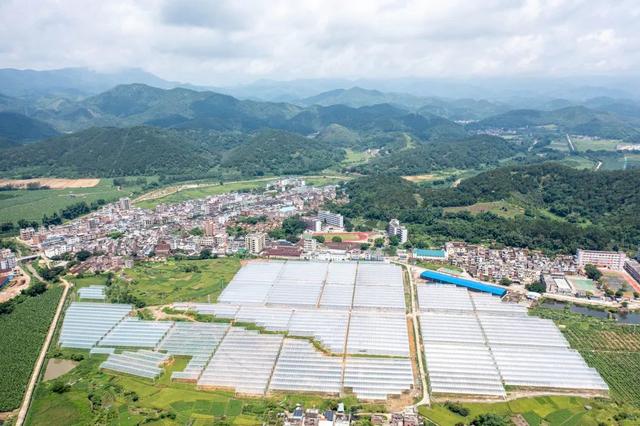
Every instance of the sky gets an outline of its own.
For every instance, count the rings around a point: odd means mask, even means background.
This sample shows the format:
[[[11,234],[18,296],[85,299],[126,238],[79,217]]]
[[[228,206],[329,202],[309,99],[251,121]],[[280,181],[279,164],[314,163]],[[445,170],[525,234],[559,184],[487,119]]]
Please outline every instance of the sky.
[[[75,0],[0,0],[0,68],[50,69],[68,67],[87,67],[101,71],[138,67],[167,79],[205,85],[229,85],[264,79],[284,80],[318,78],[372,79],[453,77],[465,78],[515,76],[631,75],[640,69],[640,0],[522,0],[419,0],[413,1],[345,0],[147,0],[99,1]]]

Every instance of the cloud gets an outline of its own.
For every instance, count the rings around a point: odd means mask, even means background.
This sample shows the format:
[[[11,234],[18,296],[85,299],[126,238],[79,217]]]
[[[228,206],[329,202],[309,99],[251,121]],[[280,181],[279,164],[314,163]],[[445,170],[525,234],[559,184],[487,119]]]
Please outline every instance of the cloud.
[[[168,79],[213,85],[229,84],[267,78],[282,80],[300,78],[492,77],[520,75],[558,76],[631,73],[640,69],[640,4],[634,0],[611,1],[597,0],[488,0],[484,2],[420,0],[391,1],[387,0],[311,0],[294,2],[287,0],[189,0],[119,0],[89,3],[82,0],[0,0],[0,67],[51,68],[86,66],[97,69],[140,67]]]

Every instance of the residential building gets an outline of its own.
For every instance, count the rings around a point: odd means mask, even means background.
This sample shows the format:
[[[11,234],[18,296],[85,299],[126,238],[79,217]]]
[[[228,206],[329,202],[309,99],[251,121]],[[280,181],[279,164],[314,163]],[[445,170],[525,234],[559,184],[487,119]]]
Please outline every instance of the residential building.
[[[215,221],[211,220],[205,220],[203,224],[204,234],[205,236],[212,237],[216,235],[217,229],[217,225]]]
[[[245,235],[245,247],[248,252],[254,254],[259,254],[264,249],[266,241],[266,233],[253,233]]]
[[[438,249],[413,249],[413,257],[420,260],[429,260],[446,261],[448,257],[446,250]]]
[[[579,249],[577,253],[577,263],[579,267],[584,268],[585,265],[590,264],[597,266],[604,267],[614,270],[619,271],[623,270],[627,258],[624,252],[603,251],[583,250]]]
[[[122,210],[130,210],[131,206],[130,204],[130,200],[128,197],[124,197],[119,199],[119,208]]]
[[[541,281],[545,284],[547,292],[550,293],[566,295],[574,295],[575,291],[570,283],[565,277],[564,275],[554,274],[541,274]]]
[[[305,235],[303,238],[303,248],[305,252],[309,252],[314,251],[317,249],[317,244],[318,244],[317,240],[310,235]]]
[[[389,237],[395,236],[399,237],[401,245],[407,242],[408,236],[408,232],[406,227],[400,225],[399,219],[392,219],[389,223],[387,228],[387,232]]]
[[[324,224],[331,226],[340,228],[344,228],[344,220],[343,216],[339,214],[321,210],[318,213],[318,219]]]
[[[0,249],[0,271],[7,271],[11,270],[17,266],[17,259],[14,253],[9,249]]]
[[[24,241],[28,241],[32,240],[35,233],[35,229],[31,227],[27,227],[27,228],[20,229],[20,239]]]

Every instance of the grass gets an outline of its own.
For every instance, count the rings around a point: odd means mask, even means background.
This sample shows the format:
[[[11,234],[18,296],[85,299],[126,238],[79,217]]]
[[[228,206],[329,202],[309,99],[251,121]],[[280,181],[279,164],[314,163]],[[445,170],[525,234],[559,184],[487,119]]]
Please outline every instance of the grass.
[[[553,425],[591,425],[596,426],[601,422],[605,424],[613,424],[630,425],[634,424],[632,420],[627,423],[623,422],[617,423],[613,417],[617,414],[623,412],[640,416],[640,409],[627,405],[619,406],[603,400],[564,396],[542,396],[544,397],[523,398],[505,402],[487,403],[463,403],[460,404],[471,411],[468,416],[463,417],[450,411],[442,404],[434,404],[430,407],[423,406],[419,408],[419,412],[429,420],[440,425],[453,425],[457,423],[463,423],[467,424],[478,415],[486,413],[491,413],[510,418],[520,414],[531,426],[544,424]],[[584,408],[588,406],[592,409]]]
[[[572,347],[581,353],[589,365],[597,369],[600,374],[609,386],[611,397],[618,403],[628,403],[640,407],[640,346],[640,328],[634,325],[619,324],[614,321],[590,317],[565,310],[557,310],[537,307],[531,312],[536,315],[553,320],[561,326],[562,331]]]
[[[427,261],[418,260],[416,263],[416,266],[432,270],[446,269],[452,272],[461,273],[462,269],[454,265],[445,262]]]
[[[572,155],[558,162],[564,165],[577,169],[584,170],[588,169],[590,170],[595,168],[596,164],[593,160],[580,156]]]
[[[20,219],[40,221],[45,214],[50,215],[70,205],[83,201],[88,204],[99,199],[103,199],[109,202],[128,195],[135,191],[139,191],[140,187],[126,187],[119,191],[112,183],[112,179],[102,179],[96,187],[55,190],[26,190],[2,191],[0,198],[0,222],[16,222]]]
[[[524,208],[503,200],[490,202],[479,202],[469,206],[451,207],[444,208],[444,211],[448,213],[454,213],[463,211],[467,211],[473,214],[476,214],[489,212],[501,217],[510,218],[524,214]]]
[[[99,367],[105,356],[87,356],[75,369],[58,379],[71,385],[69,392],[58,394],[50,390],[51,382],[39,383],[26,425],[83,425],[87,424],[134,425],[155,420],[153,424],[167,425],[206,424],[256,425],[266,421],[275,422],[277,414],[285,409],[293,409],[298,402],[308,407],[328,408],[337,406],[337,401],[318,395],[300,395],[280,394],[265,398],[236,397],[233,392],[219,390],[213,391],[198,391],[193,384],[174,382],[170,380],[171,372],[183,369],[188,361],[188,357],[178,357],[155,383],[149,380],[123,375],[100,372]],[[341,399],[348,407],[358,403],[353,396]]]
[[[147,262],[138,264],[132,268],[124,271],[126,277],[132,280],[129,286],[130,293],[144,301],[149,305],[155,305],[183,301],[207,302],[210,298],[211,302],[215,302],[220,293],[240,268],[240,261],[235,256],[215,259],[201,260],[169,260],[165,262]],[[185,272],[185,268],[196,266],[198,272]]]
[[[342,166],[352,166],[366,163],[373,157],[370,152],[364,151],[357,151],[350,149],[346,149],[346,158],[341,162]]]
[[[322,233],[314,234],[314,236],[321,236],[325,238],[325,242],[331,242],[333,237],[340,237],[343,242],[354,241],[359,241],[360,237],[359,233],[337,232],[333,232],[329,233]]]
[[[572,136],[571,139],[575,147],[578,152],[582,152],[590,150],[593,151],[615,151],[618,144],[622,142],[621,140],[609,139],[593,139],[588,137],[580,136]]]

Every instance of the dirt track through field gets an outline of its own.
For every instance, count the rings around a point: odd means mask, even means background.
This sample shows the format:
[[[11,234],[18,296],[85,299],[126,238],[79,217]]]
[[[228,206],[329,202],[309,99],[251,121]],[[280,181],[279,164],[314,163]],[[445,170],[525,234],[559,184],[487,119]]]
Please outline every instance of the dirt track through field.
[[[90,187],[94,187],[98,185],[101,179],[90,178],[76,179],[48,178],[36,178],[32,179],[0,179],[0,186],[4,186],[9,185],[18,188],[26,188],[29,183],[37,183],[42,186],[46,186],[52,189],[86,188]]]

